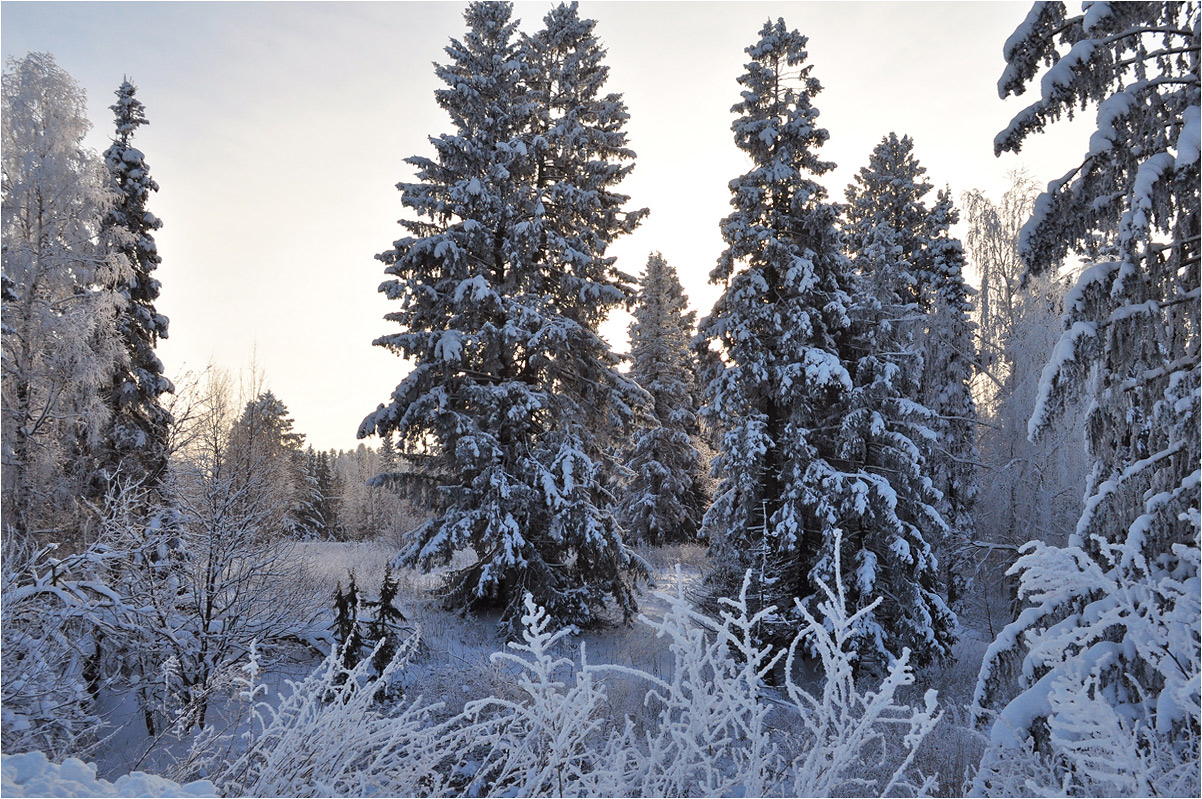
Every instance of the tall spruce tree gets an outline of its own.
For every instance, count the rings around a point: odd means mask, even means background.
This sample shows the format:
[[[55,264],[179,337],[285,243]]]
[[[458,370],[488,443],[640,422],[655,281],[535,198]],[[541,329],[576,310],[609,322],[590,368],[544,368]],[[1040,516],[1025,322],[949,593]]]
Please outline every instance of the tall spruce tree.
[[[613,190],[633,170],[635,154],[628,146],[624,126],[629,117],[621,94],[603,94],[609,70],[603,62],[605,51],[595,33],[596,21],[579,17],[577,2],[557,4],[543,19],[544,28],[523,41],[524,70],[532,111],[526,136],[532,156],[534,198],[540,280],[532,289],[551,296],[555,312],[593,332],[615,307],[631,303],[636,291],[634,277],[615,269],[615,257],[606,255],[607,247],[618,237],[634,230],[648,210],[625,210],[628,197]],[[601,361],[610,367],[617,362],[603,340],[581,335],[578,344],[586,346],[580,361]]]
[[[945,191],[938,194],[933,209],[923,200],[932,188],[914,154],[911,137],[890,133],[880,142],[846,191],[846,233],[861,287],[857,315],[862,318],[870,352],[884,354],[895,374],[890,378],[898,397],[918,403],[909,407],[909,434],[937,493],[932,504],[939,511],[940,521],[924,525],[927,542],[936,548],[943,567],[943,586],[950,601],[962,594],[964,576],[955,569],[973,532],[972,506],[977,492],[972,464],[975,460],[974,405],[971,392],[973,345],[967,290],[963,277],[964,251],[949,231],[957,216]]]
[[[731,596],[748,567],[755,571],[752,595],[760,607],[771,603],[787,614],[794,597],[811,595],[810,573],[839,514],[825,503],[824,479],[833,472],[834,440],[828,431],[838,429],[852,383],[841,354],[850,331],[846,285],[850,270],[836,225],[837,210],[814,178],[834,168],[816,154],[829,135],[816,124],[818,112],[811,102],[822,88],[806,63],[806,38],[780,20],[764,24],[742,76],[742,101],[733,107],[735,142],[752,159],[753,169],[730,183],[734,212],[720,226],[727,246],[710,280],[724,285],[723,293],[700,326],[700,336],[722,351],[725,367],[708,385],[708,404],[702,411],[722,429],[721,447],[714,466],[720,485],[702,526],[720,568],[713,590]],[[765,631],[766,636],[784,638],[784,626]]]
[[[1093,399],[1085,429],[1092,462],[1083,514],[1065,547],[1031,543],[1017,566],[1027,607],[993,644],[980,674],[975,705],[980,718],[997,699],[1006,704],[992,724],[992,745],[973,786],[979,794],[1001,790],[1028,737],[1049,755],[1058,790],[1074,792],[1196,793],[1198,789],[1199,673],[1200,456],[1199,219],[1200,116],[1199,35],[1202,13],[1197,3],[1093,3],[1074,16],[1054,2],[1036,5],[1004,46],[1008,64],[999,85],[1000,95],[1020,94],[1051,64],[1038,83],[1042,94],[995,139],[995,151],[1016,150],[1044,125],[1089,103],[1097,104],[1097,130],[1082,163],[1049,184],[1022,233],[1021,255],[1034,273],[1055,270],[1070,249],[1092,260],[1065,299],[1065,331],[1045,368],[1029,431],[1037,438],[1068,399],[1082,391]],[[1129,768],[1110,783],[1090,783],[1089,763],[1116,763],[1126,752],[1141,752],[1140,769]],[[1021,658],[1016,695],[1010,700],[1006,663]]]
[[[973,394],[976,348],[970,293],[964,274],[966,259],[962,243],[949,232],[959,218],[948,189],[938,192],[931,216],[931,237],[928,242],[932,274],[932,303],[928,313],[926,366],[922,398],[935,415],[936,442],[931,461],[931,477],[942,498],[937,505],[949,530],[943,541],[936,541],[942,562],[944,584],[949,602],[959,602],[964,596],[969,579],[965,569],[975,528],[975,508],[979,491],[976,403]]]
[[[687,310],[687,302],[675,271],[659,253],[649,255],[630,329],[632,376],[651,396],[653,408],[647,424],[640,430],[632,448],[629,466],[633,473],[622,518],[629,540],[658,544],[695,540],[709,500],[704,480],[702,458],[693,441],[699,431],[697,418],[694,357],[691,350],[695,313]]]
[[[161,283],[151,275],[161,262],[153,235],[163,224],[146,206],[151,192],[159,191],[141,152],[131,144],[136,129],[147,123],[143,104],[135,96],[137,88],[126,79],[115,93],[116,138],[103,157],[118,200],[103,218],[102,237],[123,263],[113,288],[123,303],[115,324],[123,355],[115,364],[107,399],[111,415],[105,437],[101,466],[108,481],[120,474],[152,486],[161,480],[167,464],[168,434],[172,416],[162,405],[159,397],[174,390],[155,351],[158,340],[167,337],[169,320],[155,309]]]
[[[598,95],[606,76],[591,23],[578,20],[574,6],[560,6],[547,15],[546,30],[519,43],[510,3],[478,3],[466,9],[467,35],[445,49],[451,60],[436,71],[447,87],[436,92],[437,101],[450,115],[456,131],[433,138],[435,158],[411,157],[419,182],[401,184],[402,200],[420,219],[402,222],[410,234],[381,257],[391,278],[380,289],[402,306],[386,317],[405,329],[375,342],[414,361],[414,368],[393,393],[392,401],[364,419],[359,435],[396,433],[402,454],[423,464],[427,478],[436,484],[434,517],[414,533],[399,561],[428,568],[469,546],[478,560],[447,578],[448,600],[458,606],[502,606],[502,625],[514,633],[526,591],[564,623],[590,624],[608,596],[628,615],[635,606],[629,578],[637,563],[622,543],[611,505],[610,456],[616,425],[627,422],[646,395],[615,369],[618,360],[595,330],[609,309],[630,299],[632,287],[604,253],[610,240],[634,226],[643,212],[623,212],[624,197],[611,189],[628,171],[621,98]]]
[[[723,418],[724,440],[716,468],[722,482],[705,526],[727,582],[751,567],[754,603],[775,605],[783,612],[760,632],[766,638],[784,639],[790,628],[794,596],[807,602],[819,593],[818,582],[834,585],[836,562],[844,573],[850,610],[863,608],[880,598],[880,606],[857,621],[855,642],[862,667],[880,667],[909,646],[920,663],[947,653],[954,619],[936,592],[935,560],[921,533],[923,526],[939,522],[929,482],[921,473],[908,400],[897,385],[895,366],[877,355],[852,313],[861,301],[848,293],[859,289],[837,225],[838,210],[814,178],[833,168],[815,154],[828,135],[817,124],[812,99],[822,89],[806,64],[805,38],[779,21],[765,25],[740,82],[745,87],[734,127],[737,144],[753,159],[753,170],[731,183],[735,212],[722,223],[728,247],[710,278],[727,286],[701,331],[724,351],[727,368],[710,385],[709,415]]]

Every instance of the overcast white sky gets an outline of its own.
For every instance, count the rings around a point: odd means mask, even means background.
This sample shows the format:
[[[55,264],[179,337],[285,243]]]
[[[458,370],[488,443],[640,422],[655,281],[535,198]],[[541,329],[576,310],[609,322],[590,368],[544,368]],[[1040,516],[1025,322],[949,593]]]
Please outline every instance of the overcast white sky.
[[[370,343],[394,327],[381,319],[390,306],[375,290],[384,277],[375,255],[401,236],[398,182],[413,177],[403,158],[432,152],[426,137],[449,130],[449,121],[434,103],[432,66],[450,37],[463,35],[462,3],[100,3],[5,2],[0,5],[0,35],[4,59],[47,50],[87,90],[96,151],[109,145],[112,93],[126,74],[135,82],[151,123],[136,138],[161,189],[150,207],[165,223],[157,238],[162,257],[160,310],[171,318],[170,337],[159,349],[170,375],[214,363],[237,370],[256,352],[268,384],[292,411],[298,429],[318,448],[350,448],[360,420],[388,396],[405,372],[404,362]],[[612,250],[626,271],[639,273],[650,251],[659,249],[678,271],[693,304],[704,316],[719,292],[706,279],[722,248],[717,222],[730,210],[727,182],[748,168],[729,130],[745,53],[766,19],[780,16],[809,37],[810,63],[826,90],[814,101],[832,138],[822,154],[840,166],[825,182],[836,200],[888,131],[911,135],[932,183],[960,192],[977,187],[1000,196],[1009,170],[1025,165],[1042,184],[1068,170],[1086,147],[1088,133],[1079,125],[1040,136],[1019,156],[993,157],[992,138],[1029,99],[997,99],[1002,43],[1026,14],[1030,3],[984,2],[799,3],[795,2],[581,2],[609,50],[610,90],[624,93],[631,115],[628,131],[639,161],[624,189],[651,217]],[[515,13],[529,33],[537,29],[551,2],[518,2]]]

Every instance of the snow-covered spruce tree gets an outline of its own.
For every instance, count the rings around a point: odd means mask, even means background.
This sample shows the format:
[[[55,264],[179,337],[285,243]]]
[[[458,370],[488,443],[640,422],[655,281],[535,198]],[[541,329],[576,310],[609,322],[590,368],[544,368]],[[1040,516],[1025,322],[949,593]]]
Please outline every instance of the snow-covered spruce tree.
[[[932,187],[924,178],[926,170],[917,162],[910,137],[891,133],[883,138],[848,188],[845,232],[859,280],[856,311],[869,361],[861,363],[878,377],[867,377],[866,382],[883,379],[892,398],[886,416],[911,442],[915,451],[904,460],[915,462],[900,473],[919,469],[929,476],[937,493],[932,497],[928,486],[916,486],[915,502],[933,505],[942,519],[920,524],[920,533],[935,550],[943,567],[942,586],[950,602],[963,593],[964,576],[956,569],[973,530],[972,507],[977,492],[972,464],[975,460],[974,405],[971,392],[973,343],[960,242],[950,237],[949,228],[958,218],[947,195],[940,191],[933,209],[923,199]]]
[[[593,332],[615,306],[632,303],[636,290],[634,277],[615,269],[615,257],[606,255],[607,248],[618,236],[633,232],[648,210],[625,210],[629,198],[614,189],[633,170],[635,154],[628,146],[624,126],[629,116],[620,93],[602,94],[610,69],[602,62],[606,52],[595,34],[596,20],[580,19],[576,2],[559,4],[544,16],[542,29],[523,41],[524,72],[532,106],[527,137],[532,158],[537,257],[542,277],[532,288],[553,298],[555,312]],[[614,365],[618,361],[602,340],[574,333],[585,350],[584,359]]]
[[[141,151],[132,145],[133,134],[147,121],[143,104],[135,97],[136,87],[126,79],[115,93],[116,136],[104,157],[117,202],[108,210],[101,225],[102,240],[123,262],[112,289],[123,304],[115,323],[122,356],[116,361],[107,398],[110,416],[101,459],[101,484],[118,476],[143,481],[152,486],[162,481],[166,467],[171,414],[161,404],[160,397],[173,389],[154,350],[159,339],[167,337],[168,319],[157,311],[154,304],[160,292],[160,282],[151,275],[161,262],[153,235],[163,224],[146,206],[151,192],[158,190]]]
[[[3,173],[2,186],[3,284],[3,524],[20,535],[49,535],[61,541],[65,525],[71,525],[107,415],[100,395],[116,355],[111,326],[115,313],[112,293],[102,288],[111,282],[114,263],[96,241],[99,223],[112,199],[105,187],[100,160],[82,144],[89,126],[84,91],[45,53],[32,53],[18,61],[10,61],[3,75]]]
[[[1093,397],[1086,428],[1093,467],[1078,528],[1063,548],[1033,542],[1017,565],[1028,607],[998,638],[987,655],[974,702],[979,716],[1002,689],[1005,657],[1021,655],[1017,694],[993,721],[991,746],[975,782],[978,793],[1001,791],[1027,737],[1050,762],[1057,790],[1197,794],[1199,720],[1199,497],[1199,164],[1200,140],[1199,29],[1202,13],[1197,3],[1094,3],[1072,17],[1061,3],[1037,4],[1006,44],[1007,67],[999,84],[1000,95],[1021,94],[1046,62],[1053,64],[1040,80],[1041,94],[995,141],[996,151],[1018,150],[1026,137],[1083,103],[1097,103],[1097,129],[1082,163],[1048,186],[1023,232],[1022,255],[1034,272],[1055,269],[1071,248],[1095,259],[1065,299],[1066,329],[1044,372],[1029,431],[1037,437],[1067,398],[1082,390]],[[1163,753],[1161,761],[1140,761],[1138,754]]]
[[[627,489],[628,503],[622,511],[628,539],[656,544],[695,540],[709,500],[704,480],[702,459],[692,439],[698,434],[694,358],[690,348],[696,312],[690,312],[675,270],[656,252],[649,256],[630,330],[632,367],[631,375],[652,397],[653,415],[639,432],[632,448],[629,467],[634,474]]]
[[[543,17],[543,28],[524,42],[528,84],[534,112],[528,137],[533,158],[533,207],[539,239],[530,294],[552,299],[527,350],[543,375],[542,380],[556,406],[556,423],[537,437],[536,457],[547,472],[542,480],[551,514],[548,535],[577,553],[567,614],[560,611],[561,601],[547,607],[555,618],[590,621],[595,603],[612,593],[625,612],[634,607],[622,571],[638,570],[620,542],[612,496],[621,467],[614,459],[635,415],[646,407],[647,394],[617,370],[620,359],[596,330],[613,308],[632,304],[636,290],[633,277],[615,269],[615,257],[605,254],[610,243],[638,226],[647,209],[627,210],[628,197],[615,190],[634,166],[624,129],[628,116],[621,94],[603,94],[609,71],[593,20],[581,19],[575,2],[559,4]],[[514,624],[518,622],[520,596],[510,597]]]
[[[306,457],[303,449],[304,435],[293,430],[294,423],[285,404],[269,389],[245,403],[241,417],[231,426],[228,445],[231,451],[226,460],[233,466],[230,476],[236,487],[236,496],[251,505],[259,504],[265,496],[273,509],[263,526],[268,536],[286,535],[293,538],[312,538],[318,532],[306,526],[311,520],[313,488],[308,479]]]
[[[808,573],[822,542],[822,528],[807,500],[818,496],[811,466],[834,454],[830,435],[817,440],[810,430],[836,428],[851,381],[839,354],[849,329],[845,285],[850,273],[835,224],[837,211],[813,177],[834,167],[818,158],[817,149],[829,135],[815,124],[818,113],[810,102],[822,88],[805,63],[807,39],[778,20],[761,28],[759,41],[746,50],[751,59],[739,81],[744,87],[733,127],[736,144],[753,158],[753,169],[730,183],[734,212],[721,223],[727,247],[710,277],[726,289],[699,327],[699,336],[724,353],[724,368],[710,381],[704,414],[718,424],[723,440],[713,469],[720,482],[702,526],[718,568],[711,581],[714,596],[733,596],[746,569],[753,573],[751,600],[755,613],[768,606],[789,607],[791,597],[809,595]],[[786,640],[788,627],[780,616],[771,616],[772,629],[757,630],[759,637]]]
[[[972,391],[976,350],[969,288],[964,277],[966,259],[962,243],[950,234],[950,227],[959,220],[948,189],[939,191],[931,214],[930,249],[933,297],[928,317],[925,370],[922,396],[925,404],[935,415],[936,442],[930,462],[931,478],[942,497],[937,505],[949,530],[945,539],[936,546],[942,559],[943,581],[950,603],[963,599],[967,585],[966,563],[975,527],[975,511],[979,490],[976,405]]]
[[[610,308],[631,299],[630,279],[616,272],[605,250],[611,239],[633,227],[642,212],[623,212],[624,197],[611,188],[626,173],[625,108],[616,96],[598,97],[605,75],[599,44],[571,5],[548,13],[546,30],[519,44],[509,4],[472,3],[465,12],[468,34],[445,49],[451,60],[436,71],[447,86],[435,95],[456,129],[433,139],[435,158],[413,157],[419,182],[400,184],[402,200],[420,219],[401,222],[410,234],[381,256],[391,277],[380,289],[402,306],[387,316],[405,329],[374,342],[410,359],[415,367],[393,393],[392,401],[364,419],[359,436],[396,433],[401,454],[419,463],[435,487],[434,518],[414,532],[398,560],[428,568],[447,561],[456,550],[470,546],[478,561],[447,579],[448,600],[457,606],[503,606],[503,625],[516,633],[522,595],[527,590],[562,623],[590,624],[609,595],[627,615],[635,608],[628,577],[637,564],[620,539],[609,492],[613,427],[632,417],[632,407],[645,401],[645,393],[615,370],[617,359],[595,329]]]
[[[310,446],[303,454],[303,472],[299,490],[299,502],[295,512],[295,532],[299,537],[323,540],[342,540],[345,536],[338,514],[338,491],[331,465],[330,452],[316,451]]]
[[[836,508],[815,507],[826,500],[823,478],[833,470],[834,441],[852,385],[841,355],[849,334],[847,282],[851,273],[836,226],[837,210],[814,178],[834,168],[816,153],[829,134],[815,124],[819,112],[810,104],[821,88],[805,61],[807,39],[778,19],[761,28],[759,42],[749,47],[741,102],[733,107],[735,142],[753,161],[753,170],[730,182],[734,212],[721,223],[727,247],[711,275],[711,282],[724,284],[725,290],[699,328],[699,335],[724,352],[725,368],[710,382],[704,414],[719,422],[723,435],[714,470],[720,482],[702,527],[718,565],[712,589],[719,596],[734,596],[746,569],[752,569],[753,583],[748,595],[756,613],[765,606],[790,607],[792,597],[810,595],[809,573],[838,514]],[[787,639],[788,625],[775,616],[777,629],[760,633],[782,641]]]
[[[818,598],[818,585],[833,580],[836,565],[854,576],[847,593],[851,612],[882,601],[857,619],[856,645],[861,665],[883,668],[909,646],[920,663],[946,654],[954,619],[937,593],[936,564],[921,530],[941,523],[914,439],[922,430],[904,417],[916,406],[894,382],[897,368],[877,356],[852,310],[863,301],[848,294],[859,287],[836,226],[838,210],[813,177],[833,168],[815,155],[828,134],[814,123],[818,113],[811,102],[821,87],[804,64],[806,39],[779,20],[764,27],[740,82],[745,86],[734,128],[738,145],[752,157],[754,169],[731,183],[735,212],[722,223],[728,247],[710,278],[726,282],[726,289],[700,330],[723,351],[727,367],[711,384],[707,413],[722,420],[725,438],[715,469],[722,482],[704,528],[723,569],[714,588],[731,592],[743,569],[753,570],[752,601],[791,609],[794,598]],[[765,618],[763,636],[784,641],[797,619]]]

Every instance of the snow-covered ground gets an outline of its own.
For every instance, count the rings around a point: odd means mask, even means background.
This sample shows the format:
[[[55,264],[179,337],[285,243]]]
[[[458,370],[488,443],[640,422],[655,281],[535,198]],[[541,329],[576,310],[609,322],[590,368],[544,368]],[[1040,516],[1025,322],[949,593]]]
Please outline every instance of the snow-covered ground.
[[[675,660],[670,637],[658,634],[655,628],[673,608],[662,592],[684,591],[686,597],[698,593],[708,567],[703,546],[676,546],[642,550],[639,554],[652,566],[653,582],[643,587],[639,600],[641,621],[626,627],[620,623],[561,639],[554,646],[555,657],[617,667],[597,673],[606,700],[601,715],[610,729],[619,731],[626,718],[645,731],[655,727],[660,708],[646,699],[651,682],[635,672],[669,681]],[[406,702],[443,703],[434,717],[444,719],[460,714],[468,703],[488,697],[522,701],[522,665],[492,655],[507,648],[493,618],[462,615],[443,609],[431,591],[439,577],[401,569],[395,573],[401,587],[396,604],[421,638],[421,647],[399,676]],[[932,688],[939,692],[944,715],[916,756],[914,770],[927,775],[939,773],[941,793],[954,796],[963,790],[965,776],[980,758],[984,740],[970,729],[963,713],[985,644],[979,635],[966,628],[956,649],[956,662],[925,671],[915,686],[901,688],[897,698],[921,706],[923,693]],[[177,741],[165,736],[149,742],[130,697],[114,696],[109,698],[108,722],[118,729],[94,751],[100,776],[115,783],[96,783],[95,796],[110,790],[140,791],[148,784],[136,774],[121,782],[128,773],[139,769],[181,775],[170,766],[188,752],[193,739]],[[393,550],[388,544],[313,542],[295,546],[296,578],[309,584],[315,607],[295,608],[301,617],[323,610],[333,623],[332,597],[339,585],[345,587],[352,572],[361,591],[374,598]],[[276,707],[290,691],[288,681],[298,681],[321,665],[321,656],[298,646],[294,651],[271,653],[259,678],[267,690],[260,697]],[[96,777],[95,768],[69,761],[60,768],[34,760],[14,764],[13,791],[33,792],[33,785],[54,785],[51,780],[68,779],[89,787]],[[229,734],[240,731],[247,705],[238,697],[239,685],[231,680],[224,697],[214,700],[211,721]],[[803,689],[817,691],[816,673],[799,677]],[[179,787],[179,791],[204,791],[205,782]],[[775,700],[784,708],[790,701],[782,688]],[[154,789],[160,795],[177,788],[166,782]],[[5,792],[8,796],[10,767],[6,759]]]
[[[0,790],[5,797],[212,797],[218,796],[215,786],[207,780],[199,780],[182,785],[152,774],[137,772],[122,775],[113,783],[96,777],[96,766],[70,757],[60,764],[51,763],[41,751],[13,755],[3,754],[2,759],[2,779]]]

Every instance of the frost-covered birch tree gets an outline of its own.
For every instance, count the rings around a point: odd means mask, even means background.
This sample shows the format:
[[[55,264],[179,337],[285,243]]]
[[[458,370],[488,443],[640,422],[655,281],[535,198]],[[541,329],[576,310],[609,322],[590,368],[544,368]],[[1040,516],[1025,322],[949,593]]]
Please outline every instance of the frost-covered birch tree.
[[[70,522],[94,461],[106,415],[99,388],[108,380],[115,353],[111,325],[115,312],[112,293],[103,289],[113,279],[114,263],[97,241],[99,222],[111,202],[99,159],[82,145],[89,126],[84,91],[45,53],[32,53],[18,61],[9,61],[3,77],[3,452],[3,518],[5,526],[21,535],[46,535]]]
[[[983,423],[978,440],[982,480],[975,521],[979,538],[992,546],[980,548],[974,562],[973,608],[992,637],[1018,613],[1011,612],[1017,580],[1003,574],[1017,558],[1017,548],[1034,537],[1057,545],[1065,543],[1082,510],[1082,488],[1087,470],[1083,428],[1084,397],[1077,398],[1032,442],[1027,437],[1027,420],[1036,398],[1041,371],[1059,337],[1064,297],[1072,279],[1046,272],[1021,284],[1026,269],[1019,255],[1019,235],[1040,190],[1025,172],[1012,172],[1008,190],[997,201],[976,190],[963,194],[968,258],[982,280],[975,307],[979,374],[975,390]]]
[[[1039,77],[1040,96],[995,139],[995,151],[1017,150],[1028,136],[1081,105],[1095,104],[1097,127],[1082,162],[1048,185],[1023,231],[1021,253],[1034,273],[1054,269],[1071,249],[1093,261],[1065,298],[1065,330],[1044,370],[1029,433],[1037,438],[1067,399],[1082,391],[1093,398],[1085,429],[1093,465],[1087,484],[1085,509],[1064,547],[1032,542],[1017,565],[1028,606],[991,647],[980,675],[975,703],[978,715],[992,719],[992,745],[974,786],[979,793],[1005,791],[1021,760],[1014,757],[1029,737],[1047,757],[1056,790],[1193,795],[1198,791],[1199,691],[1199,383],[1199,73],[1199,30],[1202,14],[1197,3],[1086,3],[1081,14],[1069,15],[1061,2],[1036,5],[1004,46],[1008,63],[999,85],[1000,95],[1020,94]],[[1005,697],[1005,661],[1021,657],[1016,697]],[[1005,705],[997,716],[986,716],[988,703],[1000,698]]]
[[[695,540],[709,500],[703,470],[702,458],[693,440],[698,434],[694,361],[691,345],[696,312],[690,311],[675,269],[657,252],[648,257],[630,330],[632,376],[651,396],[653,406],[651,418],[640,430],[633,445],[629,466],[634,474],[627,488],[624,521],[628,539],[656,544]]]
[[[317,625],[301,611],[315,601],[299,574],[296,555],[280,532],[294,510],[293,446],[299,446],[301,436],[291,432],[286,408],[268,391],[241,404],[228,373],[211,370],[190,414],[188,445],[174,455],[168,477],[159,490],[170,510],[153,514],[149,524],[138,517],[147,500],[131,502],[134,512],[109,527],[103,543],[123,554],[120,568],[112,571],[115,589],[139,612],[137,623],[108,637],[119,680],[127,680],[140,705],[149,736],[170,728],[204,727],[211,699],[256,646],[270,647],[287,640],[308,641]]]
[[[1029,217],[1035,200],[1040,193],[1039,184],[1024,170],[1013,170],[1008,174],[1009,186],[997,201],[978,189],[966,192],[959,198],[966,230],[964,242],[968,258],[979,277],[980,285],[974,311],[977,339],[977,361],[982,377],[975,391],[987,407],[994,401],[996,393],[1004,391],[1004,383],[1009,373],[1007,339],[1020,325],[1018,317],[1023,299],[1022,278],[1026,269],[1019,255],[1019,239],[1023,225]]]
[[[415,531],[399,560],[427,567],[446,562],[460,548],[475,551],[476,563],[448,578],[448,599],[459,606],[500,606],[512,633],[527,590],[561,622],[588,624],[608,596],[629,614],[635,606],[628,579],[635,562],[621,540],[612,509],[610,452],[615,426],[630,419],[646,394],[616,370],[617,359],[595,329],[610,309],[630,300],[634,288],[604,252],[614,238],[631,229],[643,212],[627,212],[614,187],[628,171],[633,154],[625,145],[625,107],[618,95],[600,95],[607,75],[591,21],[580,21],[573,4],[550,11],[543,31],[519,41],[510,4],[472,3],[465,13],[468,33],[445,49],[450,60],[436,69],[446,88],[436,91],[437,103],[450,114],[455,131],[431,139],[436,156],[411,158],[418,181],[400,184],[403,202],[418,218],[401,222],[410,234],[381,256],[390,277],[380,289],[401,306],[386,317],[404,328],[375,342],[411,360],[415,366],[384,405],[364,419],[359,436],[396,433],[401,454],[420,462],[435,490],[435,517]]]
[[[147,122],[144,105],[136,98],[136,87],[126,79],[115,93],[115,139],[103,156],[117,200],[102,220],[101,239],[122,262],[113,289],[121,306],[115,324],[121,353],[114,366],[106,400],[110,412],[101,465],[108,480],[118,475],[154,485],[163,479],[167,463],[171,415],[159,398],[174,389],[155,351],[158,340],[167,337],[168,319],[155,308],[161,285],[153,274],[161,261],[153,234],[163,223],[146,207],[151,193],[158,190],[142,152],[132,145],[134,133]]]

